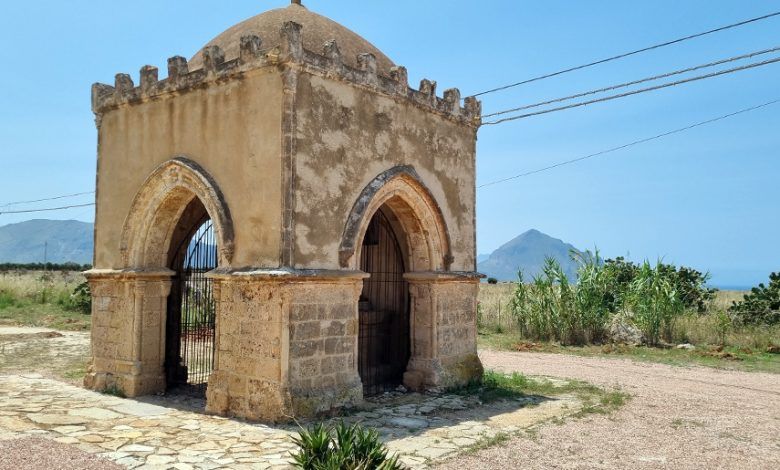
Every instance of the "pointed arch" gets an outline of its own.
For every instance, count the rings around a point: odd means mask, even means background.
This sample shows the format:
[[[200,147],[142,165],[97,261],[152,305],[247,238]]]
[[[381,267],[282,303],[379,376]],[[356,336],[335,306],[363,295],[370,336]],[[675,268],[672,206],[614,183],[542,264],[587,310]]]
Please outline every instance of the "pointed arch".
[[[365,187],[353,206],[346,223],[339,249],[340,264],[342,268],[358,269],[363,238],[373,215],[382,207],[389,208],[403,230],[409,262],[409,271],[448,271],[453,259],[451,254],[449,233],[440,207],[413,167],[409,166],[396,166],[380,174]]]
[[[226,267],[230,264],[234,249],[234,231],[231,215],[222,193],[214,180],[200,165],[185,157],[180,156],[172,159],[158,166],[146,180],[136,195],[124,223],[121,240],[122,258],[127,268],[138,268],[167,267],[171,241],[181,216],[194,200],[198,199],[213,222],[217,239],[219,264]]]

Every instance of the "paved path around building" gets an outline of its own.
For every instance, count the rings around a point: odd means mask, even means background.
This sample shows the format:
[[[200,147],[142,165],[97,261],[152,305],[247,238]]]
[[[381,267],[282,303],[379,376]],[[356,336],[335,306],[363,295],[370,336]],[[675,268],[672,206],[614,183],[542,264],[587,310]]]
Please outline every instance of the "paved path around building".
[[[560,425],[546,424],[527,436],[514,438],[502,445],[487,449],[443,463],[440,468],[461,470],[466,468],[505,469],[513,468],[536,469],[623,469],[628,468],[651,469],[780,469],[780,375],[774,374],[719,370],[702,367],[684,367],[634,362],[629,360],[585,357],[567,355],[481,351],[480,355],[486,367],[507,371],[518,371],[528,374],[542,374],[582,380],[606,387],[620,387],[634,397],[624,406],[611,416],[591,416],[584,419],[567,419]]]
[[[38,331],[31,335],[16,331],[10,336],[0,331],[0,345],[17,354],[47,350],[33,373],[19,372],[13,360],[6,356],[0,374],[0,450],[4,440],[34,437],[48,439],[115,462],[129,468],[187,469],[192,468],[288,468],[296,427],[262,425],[202,414],[202,401],[183,397],[154,397],[132,400],[92,392],[38,373],[46,368],[45,359],[56,355],[60,346],[64,355],[79,357],[89,345],[84,335],[81,350],[77,350],[78,336],[47,336]],[[580,408],[580,403],[572,397],[556,397],[555,401],[530,398],[481,405],[476,397],[445,395],[395,394],[369,402],[364,409],[343,418],[348,422],[359,422],[378,431],[392,452],[398,452],[403,462],[414,468],[425,467],[431,462],[453,456],[479,442],[501,433],[516,432],[541,421],[574,413]],[[26,367],[33,361],[31,357],[19,358]],[[42,341],[49,341],[49,349],[38,345]],[[31,348],[19,343],[37,344]]]

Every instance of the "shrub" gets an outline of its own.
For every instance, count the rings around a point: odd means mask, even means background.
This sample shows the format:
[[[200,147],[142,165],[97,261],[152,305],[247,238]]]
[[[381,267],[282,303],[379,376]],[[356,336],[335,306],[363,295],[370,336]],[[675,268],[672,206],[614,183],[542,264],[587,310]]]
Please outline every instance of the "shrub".
[[[292,439],[300,449],[293,456],[296,468],[307,470],[370,470],[374,469],[383,470],[392,470],[405,468],[398,462],[397,457],[388,457],[388,451],[379,439],[377,432],[372,429],[366,429],[357,424],[349,426],[342,422],[333,427],[328,427],[318,424],[308,429],[301,429],[299,437]]]
[[[692,268],[684,266],[676,267],[675,265],[658,262],[655,269],[672,283],[685,307],[689,309],[695,309],[700,313],[706,311],[707,305],[714,297],[716,289],[707,288],[706,283],[710,278],[709,274],[702,273]],[[605,260],[604,267],[607,272],[606,276],[610,282],[610,287],[608,297],[611,301],[610,310],[615,313],[624,301],[624,297],[630,289],[631,284],[640,272],[641,266],[626,260],[622,257]]]
[[[16,297],[13,293],[8,290],[4,289],[0,289],[0,309],[10,307],[16,305],[17,301]]]
[[[91,310],[92,300],[90,288],[88,282],[85,281],[75,287],[70,296],[69,304],[71,309],[78,311],[84,314],[91,314]]]
[[[493,285],[497,284],[499,280],[493,277],[488,277],[487,279],[487,283]]]
[[[761,325],[773,325],[780,324],[780,273],[771,273],[769,277],[769,285],[767,286],[762,283],[757,286],[752,288],[749,294],[744,295],[743,300],[738,302],[734,301],[728,310],[746,324]]]

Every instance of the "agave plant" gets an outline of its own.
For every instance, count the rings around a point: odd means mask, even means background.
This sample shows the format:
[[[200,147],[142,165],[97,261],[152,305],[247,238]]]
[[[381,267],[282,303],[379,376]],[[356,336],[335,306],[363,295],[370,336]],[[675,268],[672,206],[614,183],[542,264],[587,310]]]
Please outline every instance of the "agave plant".
[[[306,470],[397,470],[405,468],[398,462],[397,456],[389,457],[387,448],[382,444],[376,431],[364,428],[357,423],[350,426],[341,422],[332,427],[327,427],[322,424],[318,424],[308,429],[302,429],[298,437],[293,439],[299,450],[293,456],[295,467]]]

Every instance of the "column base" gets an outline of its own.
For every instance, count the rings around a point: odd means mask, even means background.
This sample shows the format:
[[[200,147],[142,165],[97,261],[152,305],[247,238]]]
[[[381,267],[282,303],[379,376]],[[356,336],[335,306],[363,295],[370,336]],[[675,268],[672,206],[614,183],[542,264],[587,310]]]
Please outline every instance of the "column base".
[[[437,359],[428,359],[412,358],[409,363],[408,370],[404,373],[403,382],[405,386],[411,390],[419,392],[430,391],[441,391],[452,388],[461,387],[481,380],[484,370],[480,360],[477,354],[467,354],[455,358]]]
[[[161,375],[144,375],[116,374],[108,372],[100,372],[88,371],[83,380],[83,384],[85,388],[100,392],[112,391],[113,392],[119,392],[126,397],[131,398],[147,395],[152,395],[166,391],[166,383],[165,378]]]
[[[290,395],[288,389],[277,383],[261,379],[253,379],[215,370],[210,377],[207,389],[207,397],[206,412],[222,416],[243,418],[247,420],[269,422],[289,422],[294,416],[292,409]]]
[[[304,390],[296,390],[292,392],[292,406],[295,417],[314,417],[326,414],[331,414],[338,409],[351,408],[363,402],[363,386],[359,377],[354,380],[344,383]]]

